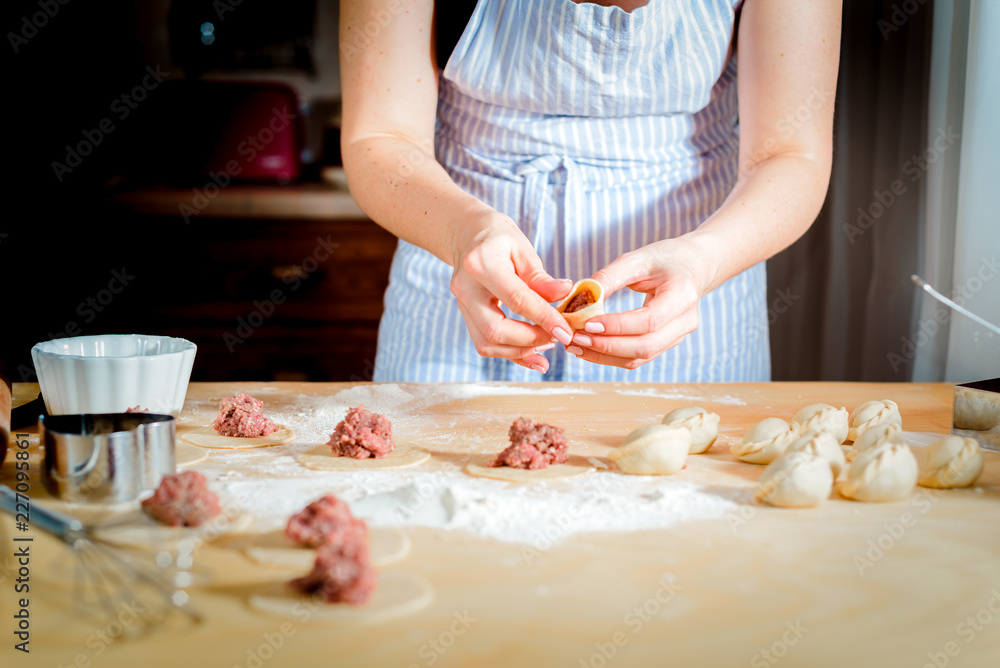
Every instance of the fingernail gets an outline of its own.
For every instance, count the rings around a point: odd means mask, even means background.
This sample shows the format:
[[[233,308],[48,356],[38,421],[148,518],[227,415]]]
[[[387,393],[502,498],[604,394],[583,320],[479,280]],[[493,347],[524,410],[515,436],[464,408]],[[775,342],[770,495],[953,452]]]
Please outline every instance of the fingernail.
[[[586,334],[576,333],[574,336],[574,342],[578,343],[580,346],[587,347],[592,347],[593,343],[592,338]]]
[[[602,323],[598,322],[587,322],[585,325],[585,331],[592,333],[600,334],[605,332],[605,327]]]
[[[544,374],[546,371],[544,367],[542,365],[538,364],[533,364],[532,363],[531,368],[539,372]]]
[[[546,344],[535,347],[534,350],[535,353],[539,353],[555,348],[555,343],[551,342]]]
[[[579,347],[571,345],[566,348],[567,352],[578,356],[583,354],[583,349]]]
[[[572,343],[572,336],[564,329],[560,327],[553,328],[552,334],[557,340],[565,345]]]

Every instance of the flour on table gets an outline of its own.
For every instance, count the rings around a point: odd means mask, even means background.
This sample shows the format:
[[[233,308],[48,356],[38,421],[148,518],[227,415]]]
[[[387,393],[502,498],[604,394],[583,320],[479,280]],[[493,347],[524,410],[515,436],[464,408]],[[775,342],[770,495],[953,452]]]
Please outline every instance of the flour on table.
[[[486,383],[469,383],[421,386],[383,383],[346,388],[332,396],[298,395],[291,404],[268,413],[277,422],[294,426],[298,438],[280,450],[214,450],[210,459],[196,467],[212,481],[212,488],[255,517],[253,533],[283,529],[288,517],[327,493],[334,493],[349,503],[354,514],[375,526],[424,527],[468,532],[484,538],[535,546],[553,544],[577,533],[633,531],[671,527],[687,521],[724,518],[744,500],[746,490],[709,490],[680,476],[639,478],[610,471],[597,458],[591,460],[599,470],[573,480],[516,484],[470,476],[461,470],[466,461],[436,460],[434,472],[419,468],[392,471],[326,472],[304,469],[295,457],[328,441],[332,431],[350,407],[361,404],[390,418],[396,437],[408,436],[421,446],[436,451],[435,442],[445,440],[451,447],[459,439],[463,454],[493,455],[505,446],[509,417],[485,415],[480,429],[459,432],[461,417],[445,415],[428,416],[423,409],[447,402],[493,396],[595,394],[590,388],[567,386],[535,388]],[[617,392],[697,402],[742,403],[729,397],[716,397],[622,389]]]
[[[654,388],[645,388],[641,389],[618,389],[616,393],[623,396],[632,396],[658,398],[672,400],[695,401],[706,401],[719,404],[738,405],[747,405],[744,401],[736,397],[725,395],[702,394],[682,391],[668,392],[659,391]]]
[[[335,493],[349,503],[354,514],[375,526],[417,526],[463,531],[506,542],[539,545],[552,544],[577,533],[631,531],[670,527],[688,521],[723,517],[738,506],[736,490],[731,499],[706,491],[699,485],[682,480],[659,478],[642,479],[604,471],[560,483],[519,485],[469,476],[459,471],[397,471],[389,473],[339,473],[335,476],[301,469],[290,456],[268,460],[268,467],[276,477],[294,468],[294,476],[251,479],[238,474],[218,475],[212,487],[224,492],[258,520],[253,531],[276,530],[306,504],[327,493]],[[218,457],[211,459],[213,465],[223,464]]]

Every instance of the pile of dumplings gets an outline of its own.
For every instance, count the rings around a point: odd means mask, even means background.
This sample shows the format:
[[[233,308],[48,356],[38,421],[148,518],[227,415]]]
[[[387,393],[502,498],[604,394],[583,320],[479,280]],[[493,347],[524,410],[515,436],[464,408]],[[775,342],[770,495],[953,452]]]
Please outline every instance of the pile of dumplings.
[[[813,404],[798,411],[790,423],[778,418],[765,419],[746,432],[742,442],[731,446],[732,454],[743,461],[767,465],[758,482],[754,495],[756,501],[783,507],[805,507],[817,505],[829,497],[835,485],[842,497],[865,502],[890,502],[905,499],[917,485],[940,488],[965,487],[973,484],[983,469],[983,456],[975,439],[950,436],[932,443],[927,449],[922,467],[902,437],[902,420],[897,404],[890,400],[866,401],[851,412],[826,404]],[[851,449],[845,454],[841,445],[852,440]]]
[[[928,445],[922,465],[902,439],[902,419],[897,404],[889,399],[863,402],[851,412],[822,402],[799,409],[790,422],[778,417],[768,417],[746,431],[741,442],[732,445],[730,451],[738,460],[765,466],[754,491],[755,501],[783,507],[814,507],[830,497],[834,487],[846,498],[866,502],[890,502],[905,499],[917,485],[936,488],[954,488],[972,486],[983,470],[983,455],[976,440],[951,435]],[[622,472],[637,475],[669,475],[683,469],[688,455],[708,452],[718,437],[720,416],[701,407],[683,407],[667,413],[660,424],[647,425],[631,432],[608,456]],[[845,443],[851,442],[850,450],[844,451]]]

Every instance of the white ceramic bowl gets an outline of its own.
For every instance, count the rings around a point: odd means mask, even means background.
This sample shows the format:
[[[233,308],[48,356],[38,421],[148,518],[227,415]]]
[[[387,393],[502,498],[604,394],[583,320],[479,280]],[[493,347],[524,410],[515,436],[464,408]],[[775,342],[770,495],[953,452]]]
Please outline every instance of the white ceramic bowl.
[[[37,344],[31,349],[32,357],[47,410],[51,415],[66,414],[123,412],[128,408],[138,406],[153,413],[177,415],[182,408],[196,352],[196,344],[181,338],[133,334],[129,335],[99,335],[57,339]]]

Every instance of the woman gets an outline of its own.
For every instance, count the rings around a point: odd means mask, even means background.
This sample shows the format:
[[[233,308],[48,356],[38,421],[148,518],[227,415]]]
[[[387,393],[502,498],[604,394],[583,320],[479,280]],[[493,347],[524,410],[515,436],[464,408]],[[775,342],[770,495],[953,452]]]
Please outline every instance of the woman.
[[[380,329],[375,379],[409,381],[538,380],[627,380],[651,382],[769,380],[765,260],[801,236],[820,211],[830,175],[833,101],[839,54],[840,2],[787,0],[635,0],[599,4],[557,0],[480,0],[451,57],[439,72],[434,56],[433,0],[345,0],[341,5],[344,164],[353,195],[371,218],[399,237]],[[573,281],[590,275],[605,287],[607,312],[575,334],[551,304],[567,295]]]

